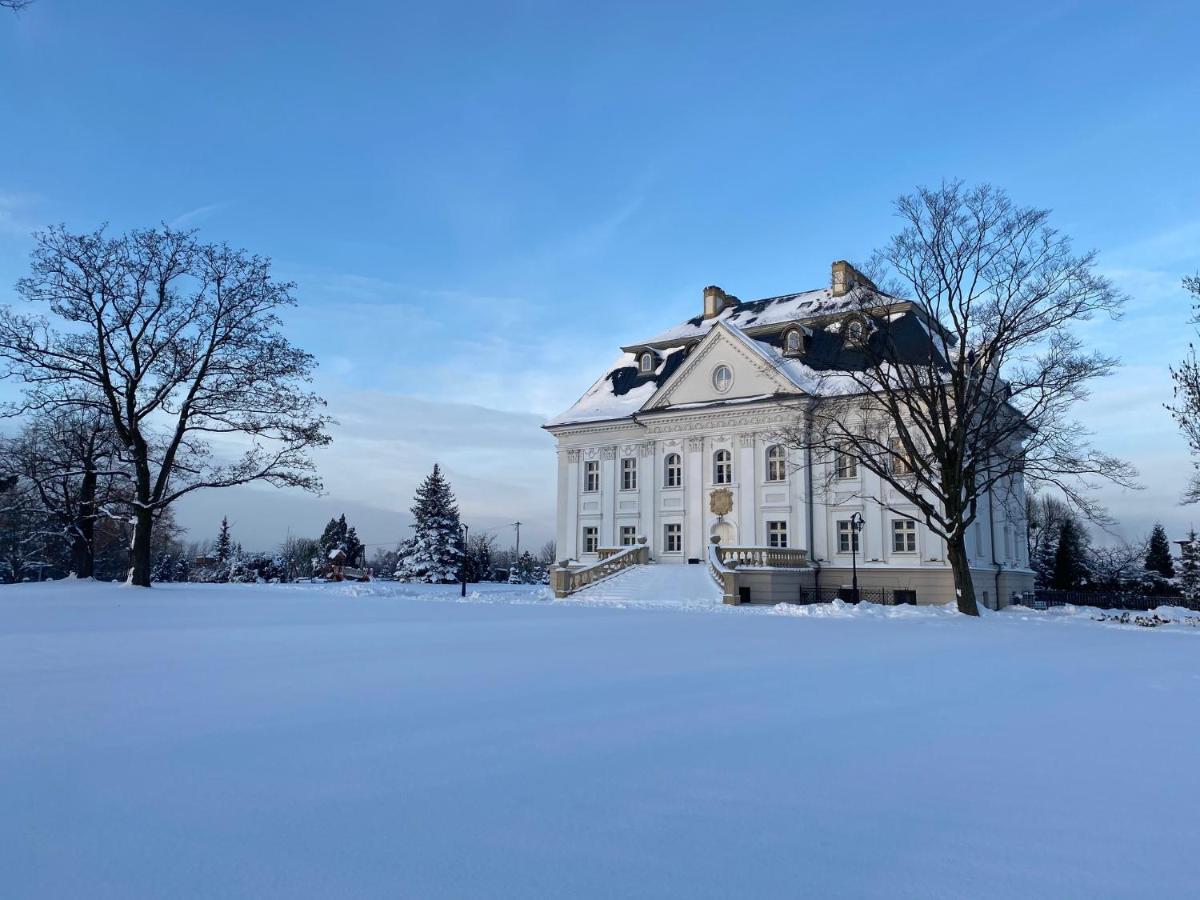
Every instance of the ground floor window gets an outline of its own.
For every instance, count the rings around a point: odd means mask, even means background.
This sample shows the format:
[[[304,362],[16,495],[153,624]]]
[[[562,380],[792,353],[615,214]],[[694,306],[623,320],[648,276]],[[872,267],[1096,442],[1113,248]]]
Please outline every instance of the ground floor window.
[[[897,589],[893,591],[894,597],[894,603],[899,604],[917,605],[917,591],[909,589]]]
[[[853,523],[849,520],[839,520],[837,523],[837,531],[838,553],[857,553],[861,551],[859,540],[859,534],[853,527]]]
[[[768,546],[775,548],[784,548],[788,547],[788,533],[786,521],[770,521],[766,523],[767,529]]]
[[[599,540],[597,527],[588,526],[583,528],[582,532],[583,542],[583,553],[588,554],[594,554],[598,552]]]
[[[908,519],[897,519],[892,521],[893,552],[900,553],[916,553],[917,547],[916,520]]]
[[[671,553],[677,553],[682,552],[682,526],[678,523],[664,524],[664,552]]]
[[[636,526],[620,526],[620,546],[633,546],[636,542]]]

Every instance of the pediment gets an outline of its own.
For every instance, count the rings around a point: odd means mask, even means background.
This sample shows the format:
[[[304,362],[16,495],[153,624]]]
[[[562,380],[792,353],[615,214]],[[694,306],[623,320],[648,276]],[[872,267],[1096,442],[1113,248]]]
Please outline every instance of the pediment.
[[[691,353],[685,362],[644,405],[643,411],[684,405],[737,400],[784,393],[797,393],[797,388],[787,377],[777,370],[765,356],[754,347],[748,338],[719,322]],[[714,383],[715,374],[720,366],[728,367],[733,379],[727,390],[719,391]]]

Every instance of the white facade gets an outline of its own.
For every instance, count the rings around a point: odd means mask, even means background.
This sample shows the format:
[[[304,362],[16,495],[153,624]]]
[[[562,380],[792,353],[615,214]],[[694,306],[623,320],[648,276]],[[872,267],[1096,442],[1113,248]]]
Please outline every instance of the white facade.
[[[860,467],[830,479],[829,461],[812,459],[807,451],[788,450],[778,441],[779,432],[800,422],[805,372],[800,364],[784,365],[780,353],[724,317],[714,320],[701,336],[673,347],[647,344],[654,357],[643,363],[644,349],[635,346],[569,411],[546,425],[558,442],[557,556],[587,564],[598,559],[597,551],[645,538],[652,559],[665,564],[704,558],[711,536],[720,534],[722,546],[785,546],[807,550],[809,560],[834,572],[851,567],[851,515],[860,513],[864,521],[854,555],[860,574],[878,570],[905,574],[898,584],[922,574],[948,573],[945,542],[922,524],[916,512],[875,475]],[[1007,503],[986,504],[967,539],[974,566],[1028,572],[1021,486],[1012,484]],[[731,513],[720,518],[709,509],[713,490],[728,489],[733,500]]]

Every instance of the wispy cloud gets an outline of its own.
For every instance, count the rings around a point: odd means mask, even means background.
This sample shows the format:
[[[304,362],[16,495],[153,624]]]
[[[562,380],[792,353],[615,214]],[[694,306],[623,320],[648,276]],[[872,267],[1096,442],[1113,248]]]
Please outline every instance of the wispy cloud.
[[[209,218],[233,204],[230,200],[203,205],[187,211],[170,220],[168,224],[176,228],[181,228],[195,225]]]

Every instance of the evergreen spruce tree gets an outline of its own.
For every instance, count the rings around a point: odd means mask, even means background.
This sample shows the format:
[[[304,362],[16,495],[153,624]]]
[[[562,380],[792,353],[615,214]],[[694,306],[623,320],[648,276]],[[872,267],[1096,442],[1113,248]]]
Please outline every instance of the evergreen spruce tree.
[[[1176,574],[1169,540],[1161,523],[1156,523],[1151,533],[1145,563],[1145,567],[1147,571],[1156,573],[1166,578],[1173,578]]]
[[[364,558],[365,547],[359,539],[355,528],[352,526],[347,529],[344,541],[344,547],[346,554],[346,565],[354,567],[361,565]]]
[[[452,583],[458,580],[461,552],[459,548],[460,532],[459,513],[451,487],[435,464],[432,472],[416,491],[415,504],[412,508],[414,536],[402,549],[397,574],[403,580],[431,583]]]
[[[1070,517],[1061,523],[1057,547],[1054,557],[1052,581],[1052,587],[1062,590],[1076,589],[1086,584],[1089,574],[1087,564],[1087,535],[1083,528]]]
[[[164,583],[173,581],[175,570],[175,562],[173,558],[169,553],[164,552],[159,554],[151,573],[151,582]]]
[[[521,583],[528,584],[536,583],[540,576],[537,564],[530,552],[526,550],[520,556],[517,562],[517,572]]]
[[[214,549],[216,559],[221,566],[227,565],[233,554],[233,544],[227,517],[223,517]]]
[[[1188,601],[1193,603],[1200,599],[1200,542],[1194,529],[1189,531],[1188,539],[1181,546],[1181,559],[1179,569],[1179,582],[1183,595]]]
[[[1033,547],[1030,559],[1030,566],[1035,574],[1035,586],[1045,588],[1051,587],[1054,579],[1054,563],[1058,548],[1061,525],[1057,528],[1043,529]]]
[[[184,583],[189,582],[191,577],[191,565],[186,557],[182,556],[178,559],[173,577],[173,581]]]
[[[320,539],[320,544],[326,558],[331,551],[338,549],[346,549],[346,543],[348,528],[344,513],[338,518],[330,520],[323,532]]]

